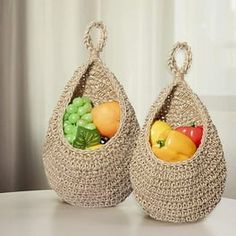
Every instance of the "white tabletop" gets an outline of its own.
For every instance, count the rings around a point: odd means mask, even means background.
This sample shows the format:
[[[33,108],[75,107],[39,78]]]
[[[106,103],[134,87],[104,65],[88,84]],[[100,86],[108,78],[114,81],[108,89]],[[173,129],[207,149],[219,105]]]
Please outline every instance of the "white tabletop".
[[[236,235],[236,200],[223,198],[216,208],[207,218],[196,223],[180,224],[175,224],[159,222],[152,219],[145,215],[142,210],[137,204],[131,196],[123,203],[116,207],[99,209],[86,209],[72,206],[61,202],[53,191],[48,190],[44,191],[30,191],[26,192],[0,193],[0,235],[3,236],[26,236],[30,235],[35,236],[39,235],[46,236],[57,236],[64,235],[69,236],[73,235],[94,236],[127,236],[142,236],[154,235],[167,236],[169,235],[174,236],[182,235],[180,236],[221,236]]]

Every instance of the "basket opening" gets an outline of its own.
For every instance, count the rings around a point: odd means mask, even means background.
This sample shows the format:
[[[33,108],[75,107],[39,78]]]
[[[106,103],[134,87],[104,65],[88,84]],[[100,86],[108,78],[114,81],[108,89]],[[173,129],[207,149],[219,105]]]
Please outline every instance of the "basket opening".
[[[104,69],[100,61],[95,61],[89,65],[86,70],[80,77],[76,79],[77,83],[74,87],[73,94],[67,104],[66,107],[76,98],[85,96],[90,98],[92,102],[93,107],[94,107],[102,103],[111,101],[115,101],[119,102],[121,108],[121,112],[120,123],[118,128],[115,134],[112,134],[101,126],[103,131],[103,134],[96,123],[91,122],[91,125],[96,125],[98,131],[101,139],[100,144],[105,145],[94,150],[89,150],[89,152],[99,150],[104,147],[107,143],[111,143],[111,139],[114,139],[119,133],[121,128],[120,125],[121,124],[125,114],[123,107],[123,102],[117,89],[116,85],[110,77],[112,76]],[[70,134],[70,132],[65,139],[65,134],[64,132],[64,137],[66,142],[70,143],[72,149],[76,149],[85,150],[82,148],[80,149],[79,146],[75,147],[73,143],[75,139],[75,133]],[[75,123],[73,120],[72,124],[75,128],[79,126],[77,122],[84,122],[83,118],[80,117]],[[62,130],[65,132],[65,129],[64,122],[67,122],[67,119],[71,122],[69,118],[65,118],[63,115],[63,126]],[[94,137],[94,139],[98,139],[98,135],[90,132],[90,137]],[[109,125],[103,127],[108,127],[112,126],[113,122],[110,122]],[[83,128],[86,128],[87,123],[85,123]],[[113,127],[118,123],[114,123]],[[103,120],[107,122],[106,118]],[[83,132],[80,133],[84,136]],[[78,142],[80,146],[81,143]],[[81,126],[83,127],[83,123]]]
[[[157,120],[162,120],[166,122],[174,129],[180,126],[187,126],[196,121],[196,125],[203,125],[203,118],[199,109],[193,97],[191,89],[187,88],[184,83],[178,83],[177,85],[173,86],[170,92],[166,96],[164,101],[162,105],[156,112],[153,116],[152,122],[149,123],[150,127],[149,128],[149,136],[152,123]],[[164,161],[165,163],[172,164],[176,164],[183,163],[183,161],[172,162],[168,162]],[[153,152],[151,143],[149,142],[150,146],[150,150],[155,158],[159,159]],[[200,145],[193,156],[186,161],[193,159],[195,155],[199,150]]]

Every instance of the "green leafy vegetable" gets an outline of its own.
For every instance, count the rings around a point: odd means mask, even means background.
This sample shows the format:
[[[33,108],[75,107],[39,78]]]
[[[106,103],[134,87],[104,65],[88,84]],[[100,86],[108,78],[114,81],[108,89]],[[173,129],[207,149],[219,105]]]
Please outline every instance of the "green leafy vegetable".
[[[97,129],[91,130],[85,128],[80,126],[78,126],[77,131],[76,137],[73,143],[73,146],[80,149],[85,149],[89,147],[94,146],[100,143],[101,137]]]

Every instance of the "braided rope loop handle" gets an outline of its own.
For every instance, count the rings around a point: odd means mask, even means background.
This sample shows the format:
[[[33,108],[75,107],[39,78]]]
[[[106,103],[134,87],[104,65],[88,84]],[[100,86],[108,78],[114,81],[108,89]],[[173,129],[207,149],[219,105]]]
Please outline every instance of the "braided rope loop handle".
[[[192,59],[192,55],[190,46],[185,42],[182,43],[178,42],[177,42],[172,49],[170,53],[168,61],[168,65],[171,71],[175,76],[177,78],[183,79],[185,74],[186,74],[191,65]],[[179,50],[183,50],[183,51],[185,55],[183,65],[180,67],[178,66],[175,58],[177,53]]]
[[[102,50],[106,43],[107,35],[107,33],[105,25],[104,26],[103,22],[91,22],[87,28],[85,32],[84,39],[84,43],[86,47],[90,52],[90,57],[95,58],[93,57],[99,58],[99,54]],[[97,45],[95,45],[92,43],[92,39],[90,33],[93,28],[99,29],[100,31],[100,37],[98,41]]]

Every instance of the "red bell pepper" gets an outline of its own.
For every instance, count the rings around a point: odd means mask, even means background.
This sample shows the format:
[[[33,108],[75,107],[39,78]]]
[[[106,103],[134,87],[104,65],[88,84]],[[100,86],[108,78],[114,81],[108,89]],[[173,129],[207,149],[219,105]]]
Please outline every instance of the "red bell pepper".
[[[192,126],[181,126],[176,128],[176,130],[184,134],[190,138],[194,142],[197,147],[200,145],[203,133],[203,127],[202,125],[196,126],[194,121],[191,125]]]

